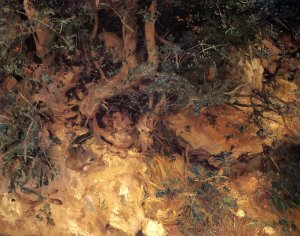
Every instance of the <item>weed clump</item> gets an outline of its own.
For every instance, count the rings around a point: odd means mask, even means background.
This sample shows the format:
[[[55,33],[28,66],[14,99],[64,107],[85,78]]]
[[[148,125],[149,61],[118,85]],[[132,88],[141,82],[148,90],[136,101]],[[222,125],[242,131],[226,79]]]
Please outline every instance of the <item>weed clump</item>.
[[[9,182],[8,186],[9,192],[15,191],[19,187],[22,192],[39,195],[41,197],[35,190],[43,186],[48,185],[50,179],[54,178],[55,172],[52,166],[48,155],[52,142],[49,137],[49,144],[45,144],[45,140],[42,140],[42,131],[43,127],[46,122],[45,117],[41,111],[40,113],[38,103],[34,106],[27,101],[26,101],[24,95],[10,94],[10,96],[6,96],[5,101],[1,98],[0,105],[0,110],[4,111],[1,116],[0,129],[0,142],[1,164],[1,174],[9,177]],[[10,109],[8,110],[8,103]]]

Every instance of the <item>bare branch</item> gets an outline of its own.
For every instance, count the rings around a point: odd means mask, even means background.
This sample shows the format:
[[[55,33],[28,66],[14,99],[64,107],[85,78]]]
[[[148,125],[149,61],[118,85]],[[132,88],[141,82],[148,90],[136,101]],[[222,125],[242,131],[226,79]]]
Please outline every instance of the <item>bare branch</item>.
[[[128,10],[125,14],[124,12],[122,19],[127,24],[123,24],[122,29],[123,40],[124,46],[124,56],[125,62],[129,69],[135,68],[138,65],[136,55],[136,50],[137,44],[136,40],[137,40],[136,36],[137,36],[136,30],[133,31],[129,30],[127,26],[130,26],[130,28],[135,29],[136,27],[136,23],[134,20],[136,12],[137,0],[130,1],[129,0],[125,1],[126,6],[128,5]]]
[[[91,41],[94,41],[97,35],[99,27],[99,23],[98,10],[96,10],[94,14],[94,25],[91,35]]]
[[[126,28],[132,32],[134,32],[134,29],[132,28],[128,25],[127,24],[123,19],[121,14],[114,8],[112,7],[108,4],[104,3],[101,3],[98,5],[106,7],[112,10],[120,19],[122,23]]]
[[[145,24],[145,35],[147,48],[148,56],[148,62],[156,68],[158,65],[158,59],[156,47],[155,36],[156,35],[155,28],[155,21],[154,16],[157,10],[157,0],[153,0],[151,5],[149,8],[149,10],[150,12],[153,17],[153,19],[146,19]]]

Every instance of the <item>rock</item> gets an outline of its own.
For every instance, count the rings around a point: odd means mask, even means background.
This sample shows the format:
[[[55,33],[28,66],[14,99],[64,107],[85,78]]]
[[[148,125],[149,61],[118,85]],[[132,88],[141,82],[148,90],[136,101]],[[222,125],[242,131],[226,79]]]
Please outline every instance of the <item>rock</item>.
[[[297,98],[293,92],[298,89],[297,85],[295,83],[285,80],[280,77],[276,77],[276,82],[278,85],[274,92],[274,95],[283,100],[286,102],[292,102],[296,100],[297,100]]]
[[[103,184],[107,186],[106,191],[108,192],[103,192],[104,207],[106,207],[109,215],[109,222],[110,226],[123,232],[129,235],[133,235],[140,230],[143,224],[144,220],[144,213],[143,209],[140,204],[142,202],[144,194],[143,188],[134,177],[130,176],[123,176],[118,178],[118,172],[116,172],[116,177],[109,182],[104,183],[99,182],[98,185]]]
[[[271,227],[269,226],[267,226],[263,228],[263,232],[264,234],[269,236],[274,235],[276,235],[276,231]]]
[[[86,170],[87,168],[85,167],[87,167],[92,164],[93,160],[95,160],[97,157],[93,152],[80,146],[70,146],[68,149],[68,155],[65,162],[66,167],[72,170],[77,171],[82,171],[84,167]]]
[[[93,126],[93,130],[97,136],[102,137],[106,140],[111,143],[116,147],[121,149],[125,149],[132,145],[133,143],[133,139],[131,136],[132,129],[131,125],[131,121],[128,116],[124,114],[119,112],[115,112],[113,115],[107,114],[103,117],[101,121],[104,125],[106,127],[102,128],[100,127],[96,119],[94,119],[92,124]]]
[[[6,84],[6,90],[10,92],[14,89],[17,84],[17,80],[15,78],[11,77],[9,77],[8,79],[7,77]]]
[[[181,114],[170,116],[167,119],[168,124],[171,129],[175,131],[177,136],[179,136],[189,143],[193,149],[201,149],[211,154],[218,154],[223,151],[227,152],[231,151],[233,152],[232,157],[236,158],[243,153],[257,153],[262,152],[262,145],[263,141],[258,137],[256,133],[258,129],[247,121],[247,116],[242,112],[228,106],[221,106],[219,107],[209,108],[197,116],[188,116]]]
[[[257,188],[258,188],[259,182],[255,177],[243,176],[242,176],[234,183],[237,189],[242,192],[246,194],[251,194],[255,192],[256,192]]]
[[[124,199],[126,200],[124,201],[128,201],[129,190],[128,187],[129,186],[123,185],[122,184],[119,190],[119,196],[123,198]]]
[[[264,78],[263,74],[264,72],[264,68],[268,68],[269,64],[270,63],[266,60],[262,60],[258,58],[256,58],[250,59],[244,56],[241,52],[233,51],[229,57],[231,62],[230,65],[226,66],[226,70],[233,83],[239,85],[244,84],[243,91],[249,90],[250,91],[254,89],[261,90],[262,90],[262,82]]]
[[[24,207],[21,201],[15,199],[17,197],[12,194],[6,193],[0,195],[0,202],[1,206],[0,211],[0,218],[4,218],[8,222],[14,222],[20,219],[20,218],[25,211],[26,209],[26,207]],[[12,199],[14,199],[15,200],[13,202]]]
[[[143,232],[146,236],[162,236],[166,235],[166,233],[163,227],[163,225],[157,222],[152,220],[148,220],[146,224],[145,228]]]
[[[241,219],[242,218],[246,217],[245,216],[245,212],[242,210],[240,209],[236,212],[236,216]]]

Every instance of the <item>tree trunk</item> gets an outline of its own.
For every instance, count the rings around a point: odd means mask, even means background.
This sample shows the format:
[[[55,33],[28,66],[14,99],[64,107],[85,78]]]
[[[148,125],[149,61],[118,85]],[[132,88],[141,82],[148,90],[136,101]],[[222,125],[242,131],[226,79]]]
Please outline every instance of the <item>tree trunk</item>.
[[[32,29],[36,47],[36,55],[42,59],[46,57],[46,56],[49,52],[49,47],[51,43],[53,36],[50,32],[50,31],[47,24],[47,18],[45,17],[44,19],[40,20],[38,19],[39,13],[34,9],[29,0],[24,0],[23,4],[25,12],[28,18],[31,22],[33,26]]]

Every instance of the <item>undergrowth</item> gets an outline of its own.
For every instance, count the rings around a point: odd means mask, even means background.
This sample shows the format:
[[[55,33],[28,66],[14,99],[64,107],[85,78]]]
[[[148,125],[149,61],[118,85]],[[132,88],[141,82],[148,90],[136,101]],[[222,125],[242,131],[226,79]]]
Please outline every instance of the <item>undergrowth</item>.
[[[300,209],[300,173],[299,175],[300,168],[299,161],[300,147],[286,144],[278,149],[274,162],[277,163],[277,168],[273,169],[276,174],[273,175],[272,188],[270,192],[270,196],[274,207],[282,211],[287,210],[291,208],[295,208]]]
[[[55,171],[51,163],[49,156],[49,151],[52,144],[48,145],[45,145],[45,140],[42,141],[42,132],[43,125],[47,122],[45,117],[42,112],[40,112],[37,105],[35,106],[31,105],[22,95],[12,93],[4,98],[1,98],[0,103],[0,109],[6,115],[1,115],[0,132],[1,170],[2,174],[9,177],[9,182],[8,186],[9,192],[15,191],[19,186],[21,191],[31,194],[36,194],[39,198],[43,197],[35,190],[43,186],[48,185],[49,181],[55,177]],[[48,136],[49,141],[47,142],[53,143]]]
[[[177,223],[179,230],[185,235],[195,235],[200,232],[204,233],[208,233],[213,230],[224,224],[232,219],[233,215],[232,213],[237,210],[237,206],[236,199],[230,194],[229,177],[221,174],[222,172],[209,170],[202,165],[193,164],[190,170],[188,171],[191,175],[187,177],[187,183],[182,183],[183,179],[171,179],[162,183],[165,188],[161,189],[156,192],[156,198],[170,199],[170,201],[178,202],[177,200],[182,203],[179,212]],[[219,160],[220,168],[226,169],[231,161],[230,154],[223,158],[225,159]]]

